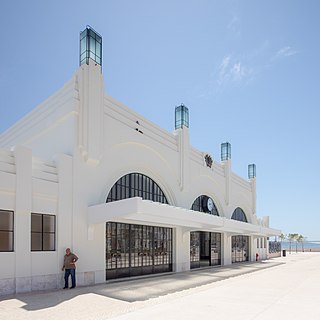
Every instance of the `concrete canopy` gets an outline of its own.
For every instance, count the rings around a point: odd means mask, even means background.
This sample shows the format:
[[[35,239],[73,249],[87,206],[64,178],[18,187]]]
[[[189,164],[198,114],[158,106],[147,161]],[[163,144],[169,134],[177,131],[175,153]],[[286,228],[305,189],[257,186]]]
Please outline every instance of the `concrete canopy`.
[[[279,236],[282,231],[239,221],[233,220],[196,211],[145,200],[139,197],[135,197],[113,202],[100,204],[88,207],[88,224],[91,225],[103,223],[110,221],[124,223],[129,223],[149,225],[158,225],[170,227],[183,227],[192,231],[199,231],[222,232],[233,234],[264,236]]]

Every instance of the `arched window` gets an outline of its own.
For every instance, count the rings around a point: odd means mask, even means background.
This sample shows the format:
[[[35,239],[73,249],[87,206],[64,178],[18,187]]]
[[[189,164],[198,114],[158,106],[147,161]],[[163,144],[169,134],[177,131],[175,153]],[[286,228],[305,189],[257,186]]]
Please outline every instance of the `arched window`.
[[[133,197],[140,197],[145,200],[149,200],[166,204],[168,204],[168,202],[165,195],[159,186],[150,178],[140,173],[130,173],[120,178],[113,186],[110,191],[106,200],[107,203]]]
[[[218,210],[217,210],[216,206],[211,198],[205,195],[201,195],[194,201],[192,205],[191,210],[203,212],[213,215],[219,216]]]
[[[241,208],[237,207],[234,211],[232,215],[231,219],[238,220],[236,221],[248,222],[245,214]]]

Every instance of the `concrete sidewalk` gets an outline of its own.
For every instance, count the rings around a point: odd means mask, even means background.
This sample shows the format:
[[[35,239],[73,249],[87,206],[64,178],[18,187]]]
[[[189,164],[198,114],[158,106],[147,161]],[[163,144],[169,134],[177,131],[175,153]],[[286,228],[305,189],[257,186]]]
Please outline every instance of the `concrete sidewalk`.
[[[0,297],[0,319],[12,320],[27,319],[35,320],[40,319],[89,319],[99,320],[113,318],[120,320],[153,319],[195,319],[199,317],[207,318],[210,316],[223,319],[299,319],[303,318],[309,320],[320,319],[320,313],[319,309],[320,297],[318,291],[320,287],[320,253],[294,253],[283,258],[279,258],[257,263],[243,263],[225,267],[205,269],[182,273],[108,283],[89,287],[83,287],[72,290],[61,290],[48,292],[21,294],[13,296]]]

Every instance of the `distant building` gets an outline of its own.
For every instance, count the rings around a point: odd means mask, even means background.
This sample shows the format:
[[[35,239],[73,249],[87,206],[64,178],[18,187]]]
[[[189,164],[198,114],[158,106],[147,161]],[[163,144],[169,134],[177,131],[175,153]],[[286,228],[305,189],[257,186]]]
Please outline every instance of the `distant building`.
[[[249,180],[241,178],[231,171],[231,146],[228,142],[221,145],[221,162],[214,159],[212,155],[195,149],[189,142],[189,110],[184,104],[175,108],[175,130],[171,134],[105,94],[101,70],[102,58],[102,37],[88,26],[80,35],[80,66],[71,79],[59,90],[0,136],[0,293],[4,294],[62,287],[62,262],[66,247],[70,247],[79,257],[77,265],[77,285],[101,283],[109,279],[165,272],[179,272],[197,268],[256,260],[256,252],[263,260],[268,254],[268,236],[279,235],[281,231],[269,228],[268,217],[256,218],[256,180],[255,165],[249,165]]]

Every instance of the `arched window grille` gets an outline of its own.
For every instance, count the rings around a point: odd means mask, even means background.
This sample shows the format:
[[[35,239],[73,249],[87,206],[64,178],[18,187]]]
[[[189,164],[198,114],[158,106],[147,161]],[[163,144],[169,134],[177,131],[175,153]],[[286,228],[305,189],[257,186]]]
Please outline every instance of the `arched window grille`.
[[[248,222],[245,214],[241,208],[237,207],[234,211],[232,215],[231,219],[244,222]]]
[[[219,216],[218,210],[217,210],[216,206],[212,200],[213,205],[210,211],[208,207],[208,199],[211,198],[205,195],[201,195],[194,201],[192,205],[191,210],[203,212],[213,215]]]
[[[120,178],[113,186],[110,191],[106,200],[106,203],[134,197],[140,197],[145,200],[149,200],[166,204],[168,204],[167,198],[159,186],[152,179],[145,175],[140,173],[130,173]]]

